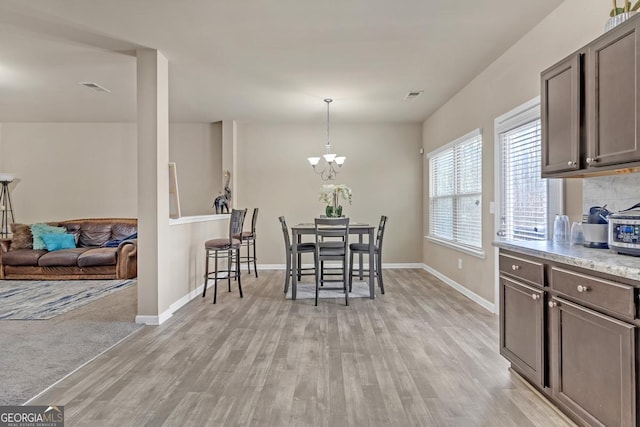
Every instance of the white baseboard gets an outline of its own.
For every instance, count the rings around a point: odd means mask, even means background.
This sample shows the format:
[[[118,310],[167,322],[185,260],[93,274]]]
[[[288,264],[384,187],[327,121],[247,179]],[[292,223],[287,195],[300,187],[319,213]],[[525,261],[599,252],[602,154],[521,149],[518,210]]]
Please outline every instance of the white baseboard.
[[[495,304],[485,299],[472,291],[436,270],[426,264],[422,264],[422,268],[462,294],[492,313],[497,314]]]
[[[135,319],[135,323],[139,323],[156,326],[160,325],[170,318],[171,318],[174,312],[175,312],[203,293],[204,283],[203,283],[170,305],[169,308],[158,316],[142,316],[138,315]],[[226,277],[225,272],[219,277]]]

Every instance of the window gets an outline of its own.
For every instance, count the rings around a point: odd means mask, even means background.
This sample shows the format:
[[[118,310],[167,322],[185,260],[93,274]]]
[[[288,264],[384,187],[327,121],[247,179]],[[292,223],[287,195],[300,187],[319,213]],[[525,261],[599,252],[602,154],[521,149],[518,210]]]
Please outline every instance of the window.
[[[482,249],[482,136],[479,129],[464,136],[429,154],[430,185],[429,190],[429,238],[464,249],[468,248],[476,252]]]
[[[496,120],[496,132],[500,155],[500,180],[500,211],[498,235],[507,240],[547,240],[550,227],[550,214],[561,212],[559,198],[559,182],[553,183],[546,179],[541,179],[541,128],[539,99],[533,100]]]

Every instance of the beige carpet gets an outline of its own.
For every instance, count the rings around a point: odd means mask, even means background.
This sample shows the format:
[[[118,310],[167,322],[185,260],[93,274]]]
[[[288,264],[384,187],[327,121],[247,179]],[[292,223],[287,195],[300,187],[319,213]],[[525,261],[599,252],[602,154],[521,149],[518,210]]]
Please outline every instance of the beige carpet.
[[[137,303],[137,286],[132,286],[49,320],[0,320],[0,342],[4,343],[1,350],[0,365],[0,405],[22,404],[78,368],[142,327],[134,323]]]

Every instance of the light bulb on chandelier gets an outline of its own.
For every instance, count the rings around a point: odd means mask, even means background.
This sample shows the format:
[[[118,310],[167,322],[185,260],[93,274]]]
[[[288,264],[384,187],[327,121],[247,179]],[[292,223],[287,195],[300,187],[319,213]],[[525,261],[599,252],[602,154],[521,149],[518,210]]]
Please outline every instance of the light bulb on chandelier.
[[[321,157],[310,157],[307,159],[312,167],[315,173],[320,175],[323,181],[332,180],[335,178],[346,158],[345,156],[339,156],[331,151],[332,149],[329,136],[330,136],[329,104],[334,100],[330,99],[324,99],[324,101],[327,105],[327,143],[325,146],[326,153],[322,157],[325,160],[325,164],[324,168],[320,169],[318,167]]]

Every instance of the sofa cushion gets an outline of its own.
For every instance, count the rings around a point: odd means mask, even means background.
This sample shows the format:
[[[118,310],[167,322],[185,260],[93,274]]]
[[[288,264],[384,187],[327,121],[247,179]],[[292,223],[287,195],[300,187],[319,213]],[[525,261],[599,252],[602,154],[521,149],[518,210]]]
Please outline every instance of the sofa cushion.
[[[46,245],[46,249],[51,252],[64,249],[69,249],[76,248],[75,241],[73,234],[63,233],[65,234],[46,234],[42,236],[43,239]]]
[[[78,246],[83,247],[96,247],[101,245],[111,238],[112,223],[107,223],[87,222],[81,224],[80,235]]]
[[[51,266],[76,266],[78,261],[78,257],[84,252],[89,249],[83,248],[76,248],[74,249],[65,249],[52,252],[47,252],[38,259],[38,266],[44,267]]]
[[[26,224],[11,223],[12,238],[9,250],[12,251],[20,249],[32,249],[33,245],[33,239],[31,231],[31,226]]]
[[[77,265],[80,267],[100,266],[107,265],[116,265],[116,256],[117,248],[92,248],[87,250],[78,257]]]
[[[110,240],[122,240],[131,235],[137,232],[137,225],[133,224],[119,223],[115,223],[112,227],[112,231],[111,235]]]
[[[68,234],[72,234],[74,237],[75,243],[77,247],[78,244],[80,235],[81,225],[77,223],[68,223],[70,224],[65,224],[59,225],[66,228]]]
[[[31,232],[33,236],[33,249],[39,250],[46,249],[46,245],[42,237],[45,234],[62,234],[67,232],[66,228],[62,227],[55,227],[47,224],[41,223],[31,225]]]
[[[39,258],[48,252],[44,250],[22,249],[13,250],[6,253],[2,254],[2,265],[23,266],[37,266]]]

